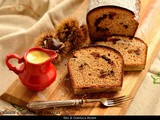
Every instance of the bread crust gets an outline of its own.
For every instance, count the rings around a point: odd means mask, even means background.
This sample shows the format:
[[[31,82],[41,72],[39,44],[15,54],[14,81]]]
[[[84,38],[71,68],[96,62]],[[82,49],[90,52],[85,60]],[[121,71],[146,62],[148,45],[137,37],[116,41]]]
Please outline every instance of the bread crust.
[[[91,10],[87,13],[88,15],[95,11],[97,11],[99,9],[108,8],[112,8],[119,9],[124,11],[129,12],[134,15],[135,15],[134,12],[126,8],[119,7],[117,6],[110,5],[108,6],[101,6]]]
[[[88,8],[88,12],[98,7],[105,6],[115,6],[123,8],[127,8],[126,9],[131,11],[134,12],[135,16],[136,14],[136,19],[138,22],[139,18],[139,14],[140,10],[141,2],[140,0],[131,0],[127,1],[117,0],[90,0]]]
[[[89,31],[89,35],[91,40],[94,41],[98,41],[98,39],[104,39],[108,36],[121,35],[130,36],[130,37],[134,36],[139,24],[137,20],[133,18],[135,17],[135,13],[125,8],[114,6],[101,6],[94,9],[93,9],[87,13],[86,19]],[[125,13],[125,15],[126,16],[120,16],[119,17],[119,21],[115,15],[116,13],[118,17],[118,14],[122,13],[121,12]],[[105,24],[103,25],[104,26],[100,25],[103,21],[104,20],[105,20]],[[126,22],[124,21],[127,20],[127,17],[125,17],[128,16],[128,21]],[[119,29],[123,30],[123,32],[119,31]],[[116,19],[117,23],[115,25],[115,21]],[[126,18],[124,20],[124,17]],[[115,19],[113,18],[116,17]],[[111,22],[112,24],[110,24]],[[112,12],[113,11],[115,12]],[[117,10],[117,13],[116,12]],[[121,19],[123,20],[120,20]],[[113,23],[112,22],[113,20]],[[114,29],[116,30],[113,30]]]
[[[144,41],[137,37],[133,37],[119,36],[110,36],[112,37],[108,37],[103,41],[96,42],[93,44],[97,44],[111,47],[114,49],[120,50],[119,51],[122,55],[123,57],[127,58],[127,53],[122,53],[123,51],[123,49],[121,51],[120,48],[116,48],[116,47],[113,42],[115,42],[115,45],[117,43],[114,41],[118,40],[119,41],[123,41],[124,43],[124,47],[122,48],[127,47],[126,45],[125,47],[125,43],[132,41],[133,43],[130,44],[134,44],[135,41],[135,46],[139,46],[141,45],[143,46],[143,50],[141,47],[140,52],[140,53],[144,53],[145,54],[137,55],[138,58],[139,56],[139,60],[141,57],[143,61],[141,62],[137,62],[137,61],[130,63],[125,60],[127,59],[124,59],[124,71],[139,71],[145,69],[146,62],[147,56],[148,46]],[[138,43],[142,43],[137,45],[136,42]],[[144,52],[141,51],[145,50],[144,51]],[[131,47],[130,49],[132,49]],[[110,44],[111,43],[113,44]]]
[[[124,71],[123,66],[124,64],[122,55],[117,51],[116,50],[109,47],[98,45],[89,45],[91,46],[86,46],[82,48],[81,49],[74,52],[73,54],[73,58],[70,59],[67,65],[69,74],[70,76],[71,83],[74,91],[74,94],[80,94],[89,93],[104,92],[117,91],[121,90],[122,85],[123,81]],[[84,86],[80,85],[75,82],[76,81],[75,79],[77,78],[74,78],[74,71],[73,73],[71,65],[73,61],[71,60],[78,59],[77,57],[78,51],[79,51],[89,48],[98,49],[101,48],[99,49],[104,49],[111,50],[111,51],[116,53],[120,58],[122,62],[121,64],[122,64],[121,70],[119,71],[121,75],[121,78],[119,78],[120,80],[119,79],[119,84],[114,85],[114,84],[109,86],[104,84],[105,85],[92,85]]]
[[[148,46],[144,41],[137,37],[132,37],[135,39],[143,43],[145,46],[146,47],[144,57],[145,58],[143,63],[138,65],[132,64],[125,66],[127,65],[124,65],[125,71],[140,71],[145,69],[147,57]],[[124,37],[124,36],[123,35],[123,37]]]

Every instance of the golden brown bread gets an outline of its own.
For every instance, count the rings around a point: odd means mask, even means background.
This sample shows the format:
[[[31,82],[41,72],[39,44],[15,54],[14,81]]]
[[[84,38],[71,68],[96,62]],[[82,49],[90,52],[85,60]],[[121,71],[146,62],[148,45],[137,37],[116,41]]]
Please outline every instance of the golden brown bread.
[[[106,41],[100,41],[95,43],[95,44],[100,45],[102,45],[110,47],[115,49],[121,53],[124,59],[124,70],[127,71],[132,71],[143,70],[145,68],[147,55],[147,51],[148,47],[146,43],[140,39],[135,37],[129,38],[131,37],[121,36],[114,36],[106,38]]]
[[[91,0],[89,5],[89,9],[86,18],[89,31],[89,34],[92,41],[95,41],[100,39],[104,39],[108,36],[117,35],[134,36],[135,33],[137,29],[138,25],[139,14],[140,4],[139,0],[126,1],[114,0],[102,0],[97,2],[93,0],[93,1]]]
[[[73,54],[74,57],[69,60],[68,65],[68,69],[70,77],[74,92],[76,94],[90,93],[97,92],[103,92],[116,91],[121,90],[122,85],[123,81],[123,67],[124,63],[122,55],[117,51],[111,48],[103,46],[95,45],[97,46],[92,46],[84,47],[80,49],[75,51]]]

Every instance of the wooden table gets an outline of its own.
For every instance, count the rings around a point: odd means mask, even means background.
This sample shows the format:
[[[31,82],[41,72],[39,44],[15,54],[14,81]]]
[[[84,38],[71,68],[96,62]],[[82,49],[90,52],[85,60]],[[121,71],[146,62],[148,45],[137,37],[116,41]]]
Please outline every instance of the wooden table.
[[[101,93],[85,95],[74,95],[72,89],[67,73],[68,73],[66,65],[67,60],[64,60],[61,64],[57,65],[56,66],[58,75],[55,82],[49,87],[45,90],[40,92],[35,92],[31,91],[24,87],[18,79],[11,85],[5,93],[0,96],[4,100],[17,105],[19,106],[26,107],[26,105],[29,101],[40,100],[63,100],[67,99],[86,98],[91,98],[108,97],[112,97],[131,94],[134,97],[145,76],[153,61],[156,55],[159,50],[160,38],[160,4],[159,0],[141,0],[141,8],[139,26],[137,31],[136,36],[140,38],[146,42],[148,46],[148,50],[147,61],[146,65],[145,70],[138,72],[125,72],[124,75],[124,80],[122,89],[120,92],[110,93]],[[104,107],[99,103],[88,103],[81,107],[70,107],[58,108],[48,109],[41,111],[37,111],[37,114],[42,114],[63,115],[120,115],[125,114],[128,108],[132,101],[128,101],[130,102],[127,102],[121,106],[117,107],[110,107],[108,108]],[[85,3],[80,7],[84,7],[86,5]]]

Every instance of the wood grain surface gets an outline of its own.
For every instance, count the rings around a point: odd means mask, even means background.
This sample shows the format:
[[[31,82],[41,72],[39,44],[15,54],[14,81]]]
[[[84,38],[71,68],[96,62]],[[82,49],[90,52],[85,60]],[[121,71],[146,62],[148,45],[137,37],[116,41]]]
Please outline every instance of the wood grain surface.
[[[5,93],[1,95],[1,99],[17,105],[19,106],[26,107],[26,105],[29,101],[42,100],[63,100],[70,99],[89,98],[112,97],[131,94],[134,97],[145,76],[153,61],[156,55],[160,48],[159,43],[160,45],[160,14],[159,16],[160,10],[160,2],[157,1],[159,0],[141,0],[141,8],[139,26],[135,36],[140,38],[146,42],[148,46],[147,61],[145,69],[143,71],[135,72],[125,72],[124,75],[124,80],[122,90],[118,92],[112,93],[100,93],[92,94],[74,95],[72,89],[69,78],[67,74],[68,73],[66,63],[67,63],[67,59],[66,59],[61,63],[58,65],[56,65],[57,71],[57,76],[56,80],[51,86],[44,90],[39,92],[34,92],[29,90],[21,84],[20,80],[16,79],[15,81],[8,89]],[[36,111],[35,110],[36,114],[61,115],[124,115],[132,101],[129,101],[127,102],[121,106],[115,107],[108,107],[108,108],[103,106],[99,103],[87,103],[80,107],[68,107],[58,108],[48,109],[41,111]],[[86,5],[84,4],[81,6],[83,7]]]

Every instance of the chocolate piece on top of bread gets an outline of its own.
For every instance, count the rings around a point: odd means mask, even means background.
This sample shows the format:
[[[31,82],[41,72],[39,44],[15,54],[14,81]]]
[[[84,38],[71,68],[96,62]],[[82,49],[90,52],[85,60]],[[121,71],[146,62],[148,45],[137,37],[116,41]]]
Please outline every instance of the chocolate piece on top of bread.
[[[87,46],[73,52],[73,58],[70,59],[68,63],[68,69],[72,85],[75,94],[91,93],[96,92],[104,92],[117,91],[121,90],[122,85],[123,81],[123,74],[124,63],[122,55],[119,52],[112,48],[99,45],[94,45],[90,46]]]
[[[147,55],[147,51],[148,47],[146,43],[140,39],[135,37],[129,38],[131,37],[121,36],[114,36],[106,38],[106,41],[103,41],[95,42],[95,44],[100,45],[102,45],[110,47],[114,49],[115,49],[121,53],[124,59],[124,71],[132,71],[143,70],[145,68]]]
[[[139,16],[140,2],[139,0],[130,0],[126,1],[120,0],[103,0],[99,1],[95,0],[90,0],[88,11],[86,18],[87,23],[91,40],[95,41],[101,39],[105,38],[104,39],[108,36],[117,35],[134,36],[135,33],[137,29],[138,25]]]

